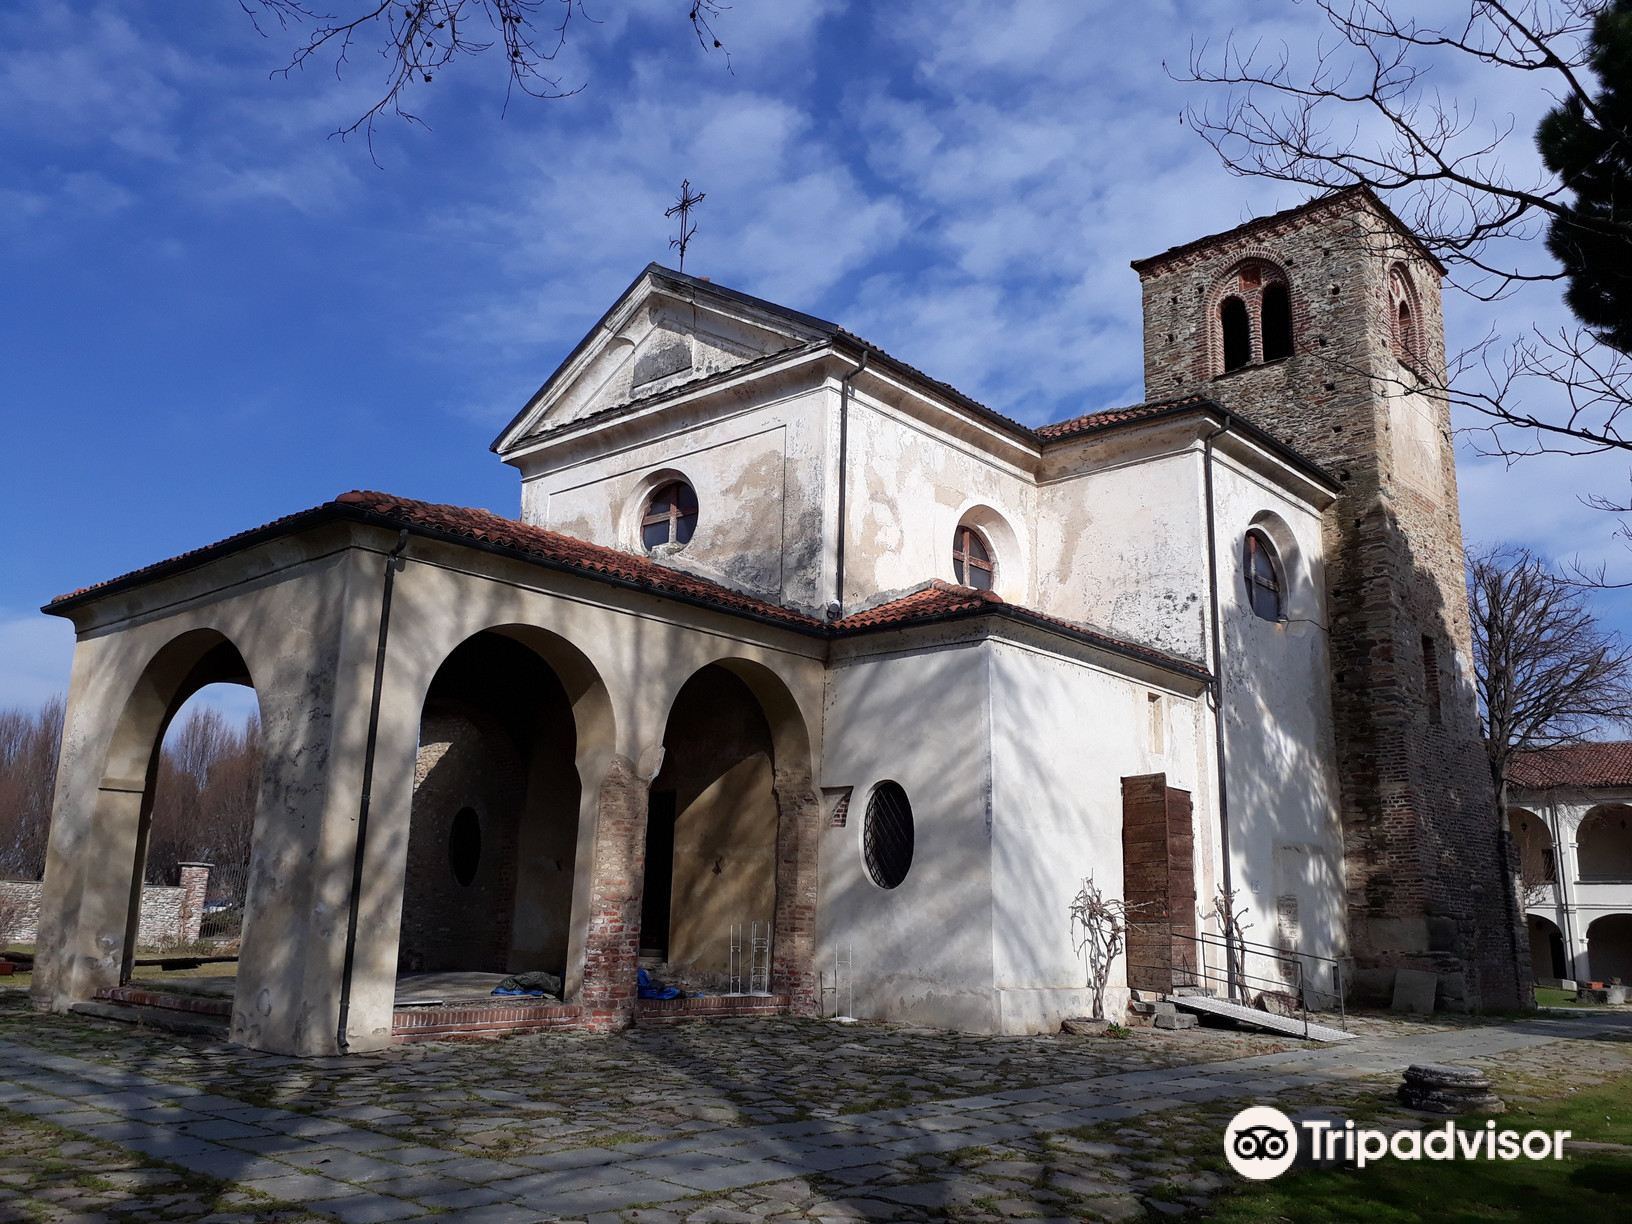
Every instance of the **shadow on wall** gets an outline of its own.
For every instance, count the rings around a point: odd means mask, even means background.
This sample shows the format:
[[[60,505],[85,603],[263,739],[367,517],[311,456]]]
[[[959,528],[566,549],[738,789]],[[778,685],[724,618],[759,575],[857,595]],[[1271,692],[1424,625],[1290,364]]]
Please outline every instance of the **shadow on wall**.
[[[1511,1008],[1529,996],[1529,942],[1511,876],[1517,869],[1505,820],[1499,815],[1482,741],[1470,658],[1459,654],[1456,644],[1471,640],[1463,601],[1448,610],[1432,571],[1424,567],[1392,515],[1375,503],[1353,533],[1356,544],[1328,560],[1328,586],[1335,609],[1331,638],[1340,790],[1342,797],[1350,949],[1355,958],[1355,992],[1360,1001],[1388,1002],[1396,968],[1408,967],[1441,973],[1441,1006]],[[1269,776],[1245,780],[1261,801],[1272,802],[1280,786]],[[1248,798],[1246,812],[1231,815],[1247,828],[1262,818]]]

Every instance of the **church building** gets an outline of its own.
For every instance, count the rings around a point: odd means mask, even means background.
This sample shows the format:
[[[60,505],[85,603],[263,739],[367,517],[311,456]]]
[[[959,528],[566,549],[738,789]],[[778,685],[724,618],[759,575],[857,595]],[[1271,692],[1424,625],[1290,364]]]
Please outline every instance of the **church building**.
[[[1253,950],[1238,972],[1318,1003],[1388,999],[1401,968],[1433,973],[1442,1007],[1516,1006],[1529,956],[1478,737],[1452,442],[1445,403],[1419,390],[1444,372],[1439,264],[1371,194],[1350,189],[1143,260],[1146,402],[1028,427],[827,321],[656,265],[645,268],[498,436],[492,450],[521,477],[519,517],[359,491],[51,602],[77,632],[32,991],[41,1008],[144,999],[129,983],[159,748],[168,720],[203,685],[226,680],[254,688],[266,750],[236,980],[227,1015],[233,1041],[314,1056],[456,1033],[657,1023],[730,1015],[833,1013],[982,1033],[1045,1033],[1091,1006],[1071,905],[1085,879],[1130,907],[1128,949],[1113,968],[1108,1004],[1230,973],[1217,938],[1227,897]],[[561,1000],[412,999],[401,983],[456,974],[555,973]],[[639,997],[640,967],[686,988],[677,1000]]]

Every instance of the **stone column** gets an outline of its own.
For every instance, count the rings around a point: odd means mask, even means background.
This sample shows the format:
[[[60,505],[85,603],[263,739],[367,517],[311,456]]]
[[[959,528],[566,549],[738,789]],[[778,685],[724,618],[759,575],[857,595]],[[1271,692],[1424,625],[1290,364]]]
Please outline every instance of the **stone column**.
[[[182,891],[178,919],[178,939],[185,944],[196,943],[199,938],[212,865],[208,863],[187,862],[178,864],[178,883]]]
[[[815,1015],[818,1009],[818,994],[814,964],[814,931],[817,901],[817,853],[821,815],[820,804],[808,770],[776,770],[775,791],[778,809],[776,902],[771,977],[771,992],[789,995],[794,1015]]]
[[[628,756],[613,756],[599,791],[590,878],[589,914],[584,940],[584,969],[577,1001],[583,1006],[586,1023],[599,1030],[628,1027],[635,1011],[647,814],[648,785]]]

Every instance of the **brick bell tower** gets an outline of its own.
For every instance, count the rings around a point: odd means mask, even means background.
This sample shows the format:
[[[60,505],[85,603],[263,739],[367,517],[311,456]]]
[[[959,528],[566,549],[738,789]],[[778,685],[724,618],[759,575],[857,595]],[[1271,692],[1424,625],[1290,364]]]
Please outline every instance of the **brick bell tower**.
[[[1146,399],[1203,393],[1281,438],[1337,476],[1343,491],[1325,519],[1326,578],[1351,951],[1357,997],[1387,1001],[1400,967],[1437,973],[1441,1007],[1510,1008],[1529,1001],[1528,952],[1506,879],[1505,853],[1476,712],[1454,455],[1447,407],[1414,388],[1443,377],[1445,360],[1441,289],[1444,268],[1373,195],[1355,187],[1134,263],[1143,286]]]

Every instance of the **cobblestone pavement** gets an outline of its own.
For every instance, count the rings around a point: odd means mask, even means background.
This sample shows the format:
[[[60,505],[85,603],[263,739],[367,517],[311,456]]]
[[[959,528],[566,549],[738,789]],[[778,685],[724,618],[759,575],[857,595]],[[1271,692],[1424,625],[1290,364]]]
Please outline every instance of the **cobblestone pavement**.
[[[1224,1121],[1244,1102],[1277,1100],[1285,1109],[1371,1107],[1408,1061],[1490,1061],[1499,1074],[1552,1078],[1586,1066],[1632,1068],[1632,1025],[1606,1016],[1481,1025],[1357,1020],[1360,1040],[1326,1048],[1210,1029],[1172,1035],[1137,1029],[1129,1038],[979,1038],[897,1028],[802,1021],[729,1022],[637,1031],[600,1038],[548,1034],[493,1043],[433,1043],[348,1059],[294,1060],[76,1018],[35,1016],[20,1002],[0,1001],[0,1218],[38,1220],[153,1219],[394,1221],[443,1214],[461,1221],[628,1220],[1147,1218],[1200,1210],[1227,1181],[1217,1148]]]

